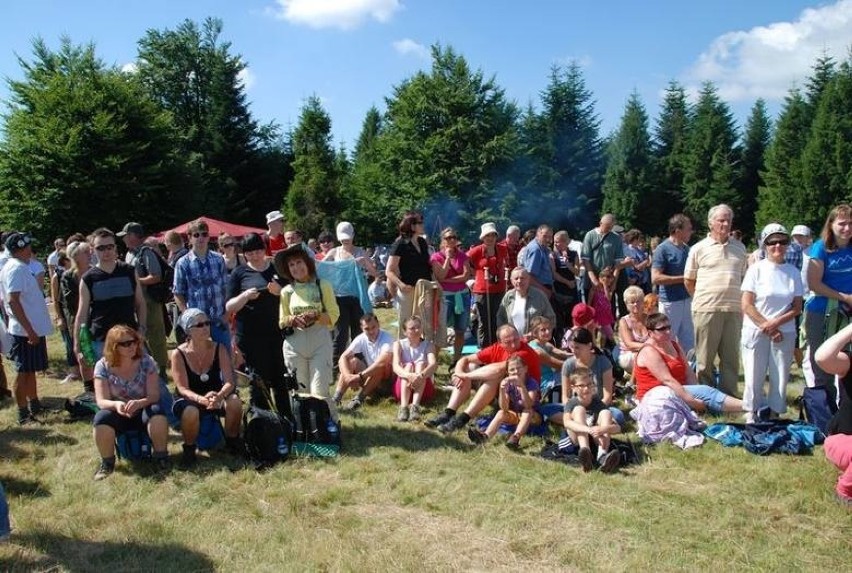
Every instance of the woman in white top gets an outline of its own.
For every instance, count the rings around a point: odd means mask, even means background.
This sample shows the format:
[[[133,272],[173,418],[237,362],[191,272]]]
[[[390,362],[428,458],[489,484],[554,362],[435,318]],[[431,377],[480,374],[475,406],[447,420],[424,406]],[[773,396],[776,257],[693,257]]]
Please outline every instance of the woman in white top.
[[[743,404],[748,424],[756,421],[755,413],[766,406],[770,408],[773,417],[786,412],[786,387],[789,376],[796,334],[795,317],[801,314],[803,303],[803,288],[800,274],[795,267],[785,262],[785,256],[790,240],[787,230],[780,224],[769,224],[761,232],[761,243],[766,251],[766,257],[748,268],[741,289],[743,293],[741,303],[744,316],[741,340],[745,384]],[[763,383],[768,373],[769,380],[769,400],[764,396]]]

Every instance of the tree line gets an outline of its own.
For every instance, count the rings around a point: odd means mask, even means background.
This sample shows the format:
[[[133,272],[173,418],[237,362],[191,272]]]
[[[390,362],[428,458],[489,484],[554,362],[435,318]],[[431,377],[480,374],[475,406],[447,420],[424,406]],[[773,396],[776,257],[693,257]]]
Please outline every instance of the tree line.
[[[288,223],[312,236],[344,219],[354,222],[363,243],[392,241],[400,215],[411,208],[425,212],[430,231],[452,224],[462,236],[475,241],[482,221],[531,227],[543,222],[576,234],[595,225],[601,211],[614,213],[625,227],[636,227],[649,234],[666,234],[666,220],[677,211],[689,214],[701,229],[710,206],[724,201],[735,209],[735,224],[748,238],[769,221],[820,228],[830,207],[850,198],[852,175],[852,62],[819,57],[803,86],[791,88],[774,126],[763,100],[757,99],[742,131],[713,83],[705,83],[692,104],[682,84],[670,82],[654,123],[637,93],[629,95],[616,132],[602,137],[594,99],[577,64],[553,67],[538,101],[521,106],[507,99],[495,76],[473,68],[450,46],[432,45],[430,67],[393,86],[382,107],[368,109],[353,149],[333,146],[331,119],[317,96],[306,99],[294,128],[285,131],[276,123],[260,124],[252,116],[240,76],[246,65],[221,38],[223,23],[211,17],[200,24],[187,20],[172,30],[149,30],[139,42],[136,70],[127,71],[103,64],[92,45],[77,46],[65,37],[55,52],[36,38],[31,61],[19,57],[24,79],[11,81],[0,151],[0,225],[29,230],[42,239],[133,219],[158,230],[200,214],[258,226],[269,209],[284,208]]]

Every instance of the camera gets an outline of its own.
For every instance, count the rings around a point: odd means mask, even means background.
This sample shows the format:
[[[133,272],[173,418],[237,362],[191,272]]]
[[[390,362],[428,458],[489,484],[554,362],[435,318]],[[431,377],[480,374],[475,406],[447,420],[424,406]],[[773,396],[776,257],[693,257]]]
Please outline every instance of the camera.
[[[497,284],[499,281],[499,276],[495,274],[490,273],[486,273],[487,280],[492,284]]]

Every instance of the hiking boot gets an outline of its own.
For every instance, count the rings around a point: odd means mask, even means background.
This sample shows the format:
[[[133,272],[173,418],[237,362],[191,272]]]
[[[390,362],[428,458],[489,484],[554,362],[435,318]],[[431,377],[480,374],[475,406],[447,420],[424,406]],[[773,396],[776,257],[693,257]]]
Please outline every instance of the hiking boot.
[[[477,428],[472,427],[468,429],[468,437],[472,443],[477,444],[484,444],[489,438],[487,434],[477,429]]]
[[[409,420],[409,410],[407,406],[400,406],[398,410],[397,421],[401,422],[405,422]]]
[[[516,434],[512,434],[508,439],[505,444],[507,448],[515,451],[520,450],[520,437]]]
[[[94,481],[99,481],[105,479],[111,475],[114,471],[114,465],[102,460],[98,469],[93,477]]]
[[[186,469],[196,466],[197,461],[196,446],[184,444],[182,453],[180,463],[181,468]]]
[[[612,450],[603,455],[599,460],[599,468],[602,473],[614,473],[620,465],[621,457],[618,451]]]
[[[170,471],[172,466],[171,462],[167,455],[163,457],[159,457],[154,459],[155,467],[157,471],[162,473],[166,473]]]
[[[409,408],[409,413],[408,420],[412,422],[421,420],[421,409],[419,405],[411,405]]]
[[[445,411],[430,419],[425,422],[425,425],[429,427],[436,428],[448,422],[452,419],[452,415]]]
[[[17,422],[19,426],[25,426],[29,425],[38,424],[39,420],[32,415],[32,414],[28,412],[25,414],[19,414]]]
[[[342,409],[342,411],[349,412],[354,412],[361,408],[363,402],[359,398],[355,397],[350,400]]]
[[[29,401],[29,407],[30,413],[34,416],[44,411],[43,407],[38,399],[34,399]]]
[[[438,430],[444,433],[452,433],[456,431],[464,428],[467,424],[458,414],[451,419],[447,422],[438,426]]]
[[[587,447],[584,447],[579,450],[578,456],[583,472],[586,473],[590,472],[593,468],[593,458],[591,450]]]

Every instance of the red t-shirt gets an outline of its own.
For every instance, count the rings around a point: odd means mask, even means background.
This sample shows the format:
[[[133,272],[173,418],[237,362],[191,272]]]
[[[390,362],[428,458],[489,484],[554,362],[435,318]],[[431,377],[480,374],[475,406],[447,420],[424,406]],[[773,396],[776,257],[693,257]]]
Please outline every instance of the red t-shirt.
[[[511,354],[516,353],[520,355],[527,367],[528,372],[528,376],[540,383],[541,379],[541,369],[538,355],[535,352],[525,341],[521,341],[518,351],[509,352],[499,343],[495,343],[479,351],[476,356],[478,360],[484,364],[490,364],[507,361]]]
[[[284,235],[280,234],[274,237],[269,236],[267,232],[264,238],[266,239],[266,252],[267,256],[271,256],[278,252],[283,250],[286,248],[286,244],[284,240]]]
[[[475,280],[472,292],[476,294],[497,293],[506,293],[506,283],[505,278],[509,256],[506,246],[498,243],[495,247],[495,255],[487,257],[484,243],[474,246],[467,253],[471,265],[475,272]],[[497,277],[497,282],[486,282],[485,273],[486,268],[491,277]]]
[[[654,351],[659,353],[665,362],[673,378],[678,381],[682,385],[686,383],[688,366],[685,359],[681,358],[681,351],[677,342],[672,341],[678,356],[672,357],[653,348]],[[636,395],[637,400],[641,400],[645,393],[653,388],[663,384],[652,374],[648,368],[635,364],[634,367],[634,374],[636,381],[637,390]]]

